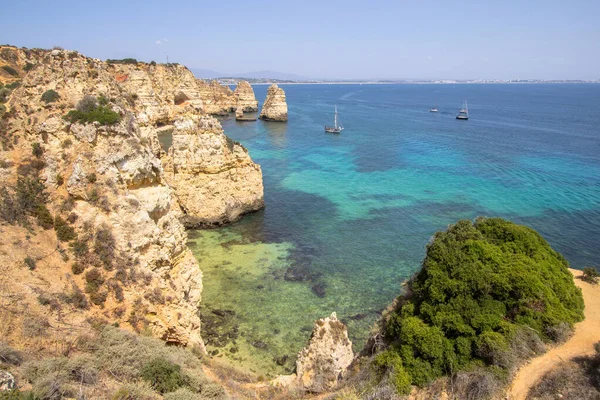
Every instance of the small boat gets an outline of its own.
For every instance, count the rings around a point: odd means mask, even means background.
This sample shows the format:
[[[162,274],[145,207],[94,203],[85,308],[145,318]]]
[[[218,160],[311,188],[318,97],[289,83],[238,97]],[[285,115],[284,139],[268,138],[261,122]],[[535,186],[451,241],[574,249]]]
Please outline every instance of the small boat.
[[[463,120],[469,120],[468,109],[467,101],[466,100],[463,104],[462,110],[461,108],[456,116],[456,119]]]
[[[340,122],[339,121],[337,109],[337,104],[335,107],[334,122],[334,126],[325,126],[325,132],[330,133],[339,133],[344,129]]]
[[[439,112],[439,111],[437,107],[432,107],[434,108],[430,108],[429,111],[430,112]]]

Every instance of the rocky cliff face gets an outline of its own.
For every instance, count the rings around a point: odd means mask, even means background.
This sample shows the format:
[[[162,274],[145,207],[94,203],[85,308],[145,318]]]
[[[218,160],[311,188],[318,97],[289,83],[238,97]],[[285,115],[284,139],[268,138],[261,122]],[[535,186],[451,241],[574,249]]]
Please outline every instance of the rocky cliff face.
[[[198,79],[197,82],[200,91],[200,95],[204,106],[204,110],[206,114],[215,115],[223,115],[235,111],[236,107],[236,97],[233,92],[229,87],[222,85],[217,81],[213,80],[208,83],[202,80]]]
[[[284,122],[288,120],[288,112],[285,94],[284,90],[280,88],[275,84],[272,84],[268,89],[266,98],[261,111],[259,118],[269,121],[273,121]]]
[[[186,214],[185,223],[189,226],[213,226],[236,220],[244,214],[264,207],[262,177],[260,166],[253,163],[244,147],[225,136],[219,122],[212,117],[185,116],[174,122],[173,144],[169,151],[165,164],[166,171],[165,178],[178,195],[179,202]]]
[[[27,293],[34,300],[41,290],[58,299],[62,293],[73,293],[80,301],[67,307],[76,322],[99,317],[137,330],[148,329],[169,343],[203,346],[197,307],[201,299],[202,276],[195,259],[186,245],[187,235],[180,220],[184,217],[182,209],[198,220],[221,223],[236,219],[244,212],[262,207],[262,178],[259,166],[253,163],[243,147],[227,138],[216,120],[202,116],[204,109],[197,81],[187,69],[176,65],[122,64],[112,65],[65,50],[37,51],[0,47],[0,63],[15,65],[22,84],[10,94],[0,126],[3,149],[0,154],[0,186],[18,194],[17,180],[31,182],[39,178],[48,197],[44,204],[50,212],[45,222],[55,226],[60,241],[51,229],[34,228],[36,243],[14,247],[13,242],[3,241],[0,262],[3,266],[3,278],[12,293]],[[118,115],[117,123],[68,121],[64,117],[86,96],[93,98],[94,111]],[[174,123],[173,146],[167,154],[160,147],[157,134],[163,125]],[[22,227],[4,224],[4,235],[30,241]],[[23,274],[22,261],[30,257],[38,266]],[[65,316],[65,307],[57,314],[48,314],[57,321]],[[32,156],[32,142],[37,144]]]
[[[316,321],[309,344],[298,354],[296,365],[297,369],[297,381],[300,387],[309,392],[321,392],[335,389],[339,379],[350,365],[354,356],[352,349],[352,344],[348,337],[346,326],[338,320],[335,311],[330,317]]]
[[[254,92],[250,84],[246,81],[239,81],[234,92],[236,99],[236,110],[241,108],[243,112],[254,112],[258,111],[258,101],[256,100]]]

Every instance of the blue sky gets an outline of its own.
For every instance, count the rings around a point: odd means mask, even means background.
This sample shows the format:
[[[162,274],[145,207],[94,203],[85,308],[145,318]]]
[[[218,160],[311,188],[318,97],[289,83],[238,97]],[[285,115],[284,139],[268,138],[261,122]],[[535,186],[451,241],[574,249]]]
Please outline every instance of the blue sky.
[[[315,78],[380,78],[435,79],[491,78],[506,79],[600,79],[600,1],[539,1],[535,0],[477,1],[353,1],[265,1],[163,1],[13,0],[4,5],[0,42],[19,46],[48,48],[55,46],[78,50],[86,55],[103,59],[131,57],[146,61],[165,62],[167,53],[171,62],[178,62],[192,68],[203,68],[228,73],[268,70],[292,73]]]

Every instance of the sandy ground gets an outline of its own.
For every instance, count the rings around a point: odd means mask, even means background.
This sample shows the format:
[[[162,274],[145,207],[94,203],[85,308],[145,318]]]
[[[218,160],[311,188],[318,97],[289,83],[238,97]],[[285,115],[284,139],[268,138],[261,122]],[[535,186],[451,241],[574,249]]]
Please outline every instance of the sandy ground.
[[[578,278],[582,275],[581,271],[570,269],[575,277],[575,284],[582,289],[585,305],[585,320],[575,325],[574,335],[565,343],[552,349],[543,355],[533,359],[519,370],[514,379],[507,398],[511,400],[520,400],[525,399],[529,391],[543,375],[551,370],[561,362],[580,356],[594,354],[593,344],[600,341],[600,285],[591,285]]]

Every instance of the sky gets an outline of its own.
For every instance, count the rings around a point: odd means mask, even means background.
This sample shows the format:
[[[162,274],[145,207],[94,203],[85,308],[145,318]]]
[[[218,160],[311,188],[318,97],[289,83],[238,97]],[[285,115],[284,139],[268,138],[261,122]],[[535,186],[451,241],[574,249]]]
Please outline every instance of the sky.
[[[308,78],[323,79],[600,79],[600,0],[541,1],[535,0],[424,1],[352,0],[289,1],[281,0],[224,1],[84,0],[12,0],[4,3],[0,43],[28,47],[50,48],[56,46],[79,51],[88,56],[102,59],[130,57],[145,61],[177,62],[192,68],[210,69],[229,74],[266,70],[297,74]]]

